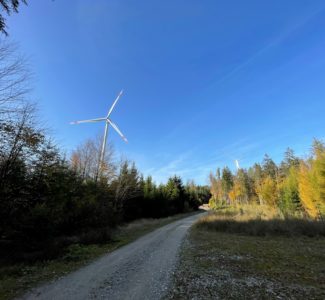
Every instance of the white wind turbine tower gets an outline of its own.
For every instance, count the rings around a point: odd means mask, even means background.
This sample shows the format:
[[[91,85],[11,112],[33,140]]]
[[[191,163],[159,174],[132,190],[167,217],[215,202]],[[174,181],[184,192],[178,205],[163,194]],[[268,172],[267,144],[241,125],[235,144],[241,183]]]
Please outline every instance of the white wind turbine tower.
[[[93,119],[85,120],[71,122],[70,124],[74,125],[84,123],[88,123],[105,121],[105,129],[104,134],[101,151],[99,166],[99,170],[101,169],[104,158],[106,146],[108,130],[110,124],[121,137],[125,142],[128,142],[126,138],[119,129],[116,124],[114,124],[110,118],[110,116],[116,104],[121,96],[123,92],[123,90],[121,90],[108,112],[107,116],[105,117]]]

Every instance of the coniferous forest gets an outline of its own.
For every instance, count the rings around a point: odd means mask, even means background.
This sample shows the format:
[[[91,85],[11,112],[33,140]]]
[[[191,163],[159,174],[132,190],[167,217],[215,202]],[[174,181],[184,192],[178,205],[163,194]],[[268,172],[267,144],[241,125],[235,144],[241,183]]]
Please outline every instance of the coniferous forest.
[[[72,243],[95,243],[109,241],[112,228],[122,223],[141,218],[159,218],[190,211],[197,210],[199,205],[208,202],[210,196],[209,187],[198,186],[191,182],[184,184],[181,178],[176,176],[169,178],[166,184],[156,185],[150,176],[144,179],[135,164],[125,159],[120,161],[116,157],[112,145],[107,147],[103,165],[99,168],[101,137],[87,140],[69,155],[65,154],[56,146],[47,130],[42,127],[35,104],[29,100],[30,90],[30,73],[27,62],[19,53],[15,45],[1,43],[0,48],[0,170],[0,242],[2,259],[31,259],[55,257],[67,246]]]

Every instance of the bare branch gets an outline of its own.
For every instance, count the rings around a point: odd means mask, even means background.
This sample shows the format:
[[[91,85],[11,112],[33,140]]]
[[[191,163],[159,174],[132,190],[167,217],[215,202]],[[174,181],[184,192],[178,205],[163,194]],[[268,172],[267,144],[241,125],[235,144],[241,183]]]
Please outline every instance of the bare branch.
[[[72,153],[71,160],[71,165],[75,172],[79,173],[84,180],[88,179],[97,180],[98,177],[105,178],[106,181],[110,181],[114,178],[116,169],[114,162],[114,149],[110,143],[106,149],[104,157],[103,165],[101,169],[101,174],[98,174],[99,170],[100,158],[102,141],[102,137],[100,135],[95,139],[90,139],[81,145]]]
[[[31,74],[28,68],[28,64],[26,58],[18,54],[17,47],[15,44],[0,42],[0,120],[4,119],[13,112],[17,114],[22,113],[27,100],[26,99],[31,90],[30,83]]]

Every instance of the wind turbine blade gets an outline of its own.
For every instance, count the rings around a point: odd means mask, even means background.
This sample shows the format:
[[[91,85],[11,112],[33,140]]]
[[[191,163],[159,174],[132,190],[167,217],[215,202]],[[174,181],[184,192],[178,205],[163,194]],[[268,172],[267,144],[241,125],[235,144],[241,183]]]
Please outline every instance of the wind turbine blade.
[[[235,163],[237,170],[241,169],[240,168],[239,162],[236,158]]]
[[[121,90],[117,97],[113,103],[113,104],[110,109],[107,115],[107,119],[109,117],[115,106],[117,102],[121,96],[123,92],[123,90]]]
[[[105,120],[107,119],[105,118],[97,118],[95,119],[84,120],[78,121],[70,122],[71,125],[74,125],[82,123],[98,122]]]
[[[119,129],[116,124],[115,124],[109,119],[107,119],[107,121],[117,132],[122,138],[125,142],[129,142],[128,141],[121,131]]]

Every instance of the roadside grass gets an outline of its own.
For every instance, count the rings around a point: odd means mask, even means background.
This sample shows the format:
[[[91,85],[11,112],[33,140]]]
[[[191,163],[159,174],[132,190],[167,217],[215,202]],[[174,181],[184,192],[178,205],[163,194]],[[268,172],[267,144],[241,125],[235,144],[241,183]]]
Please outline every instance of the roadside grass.
[[[182,247],[180,263],[174,277],[174,286],[167,298],[172,299],[325,299],[325,239],[322,225],[310,226],[303,223],[303,231],[296,223],[284,220],[268,220],[255,219],[248,215],[244,216],[234,208],[231,214],[229,210],[202,217],[190,231],[188,238]],[[307,234],[310,229],[313,234]],[[278,227],[282,230],[273,230]],[[228,214],[228,219],[224,216]],[[284,230],[286,226],[290,227]]]
[[[325,222],[321,220],[312,220],[300,218],[281,218],[272,208],[264,207],[257,207],[242,206],[237,208],[232,208],[222,209],[215,212],[211,212],[206,216],[199,219],[195,226],[198,228],[205,230],[231,233],[235,233],[256,236],[277,236],[281,235],[286,236],[298,236],[303,235],[311,237],[320,236],[325,237]]]
[[[106,243],[85,245],[81,244],[72,244],[65,250],[63,255],[55,259],[51,260],[40,261],[32,263],[26,263],[6,264],[0,265],[0,299],[11,299],[20,295],[29,289],[34,287],[43,282],[55,280],[85,265],[95,259],[133,241],[142,236],[160,227],[177,220],[196,213],[179,214],[174,216],[158,219],[143,219],[134,221],[116,228],[112,233],[112,240]]]
[[[203,230],[233,233],[255,236],[279,236],[279,235],[291,237],[303,235],[311,237],[315,237],[320,236],[325,237],[325,222],[321,221],[314,221],[302,219],[288,219],[258,220],[246,220],[230,219],[226,217],[221,217],[210,215],[201,219],[195,226]]]

